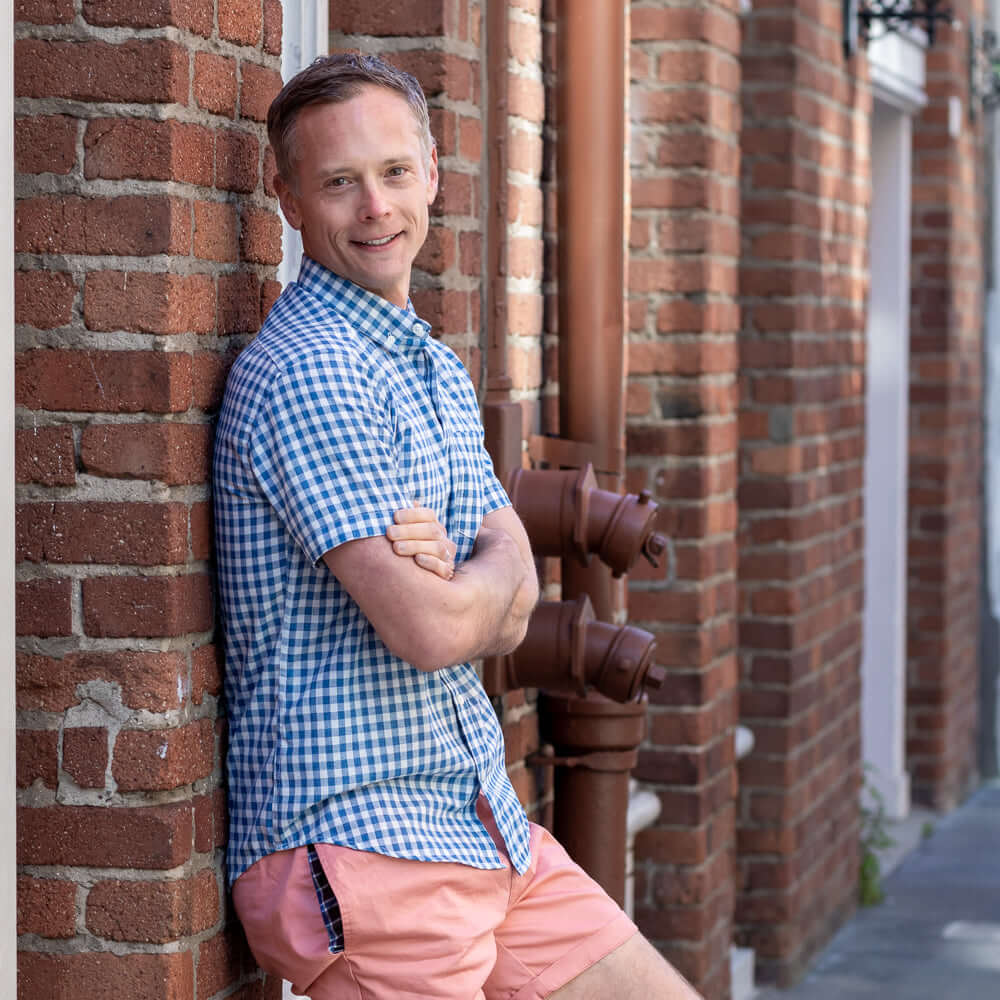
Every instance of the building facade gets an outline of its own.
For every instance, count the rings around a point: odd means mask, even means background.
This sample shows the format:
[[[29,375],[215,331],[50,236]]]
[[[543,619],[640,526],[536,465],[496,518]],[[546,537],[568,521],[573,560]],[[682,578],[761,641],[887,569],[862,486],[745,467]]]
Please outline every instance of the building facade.
[[[992,132],[968,62],[987,13],[980,0],[955,0],[956,24],[877,39],[845,55],[842,3],[833,1],[600,0],[625,18],[622,156],[620,328],[610,332],[625,353],[619,471],[626,490],[651,493],[668,545],[658,568],[640,563],[615,590],[616,616],[652,633],[665,682],[651,693],[634,777],[659,800],[659,817],[635,837],[634,914],[642,930],[712,1000],[738,994],[732,947],[754,950],[758,982],[792,983],[854,906],[862,846],[859,801],[874,788],[894,817],[916,802],[947,810],[962,800],[982,769],[977,732],[997,674],[980,653],[984,373]],[[173,1000],[280,997],[282,987],[257,971],[224,895],[224,670],[214,602],[208,457],[225,373],[280,291],[282,232],[263,120],[282,76],[321,51],[373,51],[417,75],[428,96],[443,178],[412,285],[415,308],[464,361],[485,403],[516,413],[517,463],[538,466],[566,421],[565,355],[579,330],[561,328],[566,192],[559,114],[575,97],[560,40],[589,5],[570,0],[331,0],[328,10],[301,0],[15,0],[15,161],[17,744],[19,994]],[[545,760],[551,722],[534,689],[497,690],[513,783],[533,818],[551,823],[560,791]],[[541,562],[547,600],[558,600],[564,571],[551,557]],[[738,758],[739,732],[753,734],[753,749]]]

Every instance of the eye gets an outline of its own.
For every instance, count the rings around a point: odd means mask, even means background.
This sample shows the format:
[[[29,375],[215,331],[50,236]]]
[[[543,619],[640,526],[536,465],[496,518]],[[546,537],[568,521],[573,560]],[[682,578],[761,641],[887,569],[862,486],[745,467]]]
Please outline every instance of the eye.
[[[348,178],[344,176],[336,176],[328,179],[325,183],[325,187],[336,188],[340,188],[346,186],[349,182]]]
[[[387,171],[387,175],[390,177],[401,177],[405,175],[407,171],[407,168],[400,166],[392,166]]]

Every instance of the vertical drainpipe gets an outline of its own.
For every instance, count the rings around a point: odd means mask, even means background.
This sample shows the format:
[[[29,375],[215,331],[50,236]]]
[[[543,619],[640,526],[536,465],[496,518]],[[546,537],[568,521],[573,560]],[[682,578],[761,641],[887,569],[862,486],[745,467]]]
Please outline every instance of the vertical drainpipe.
[[[557,24],[557,104],[559,387],[560,436],[592,446],[599,488],[621,493],[624,473],[623,437],[624,317],[625,85],[625,4],[619,0],[600,0],[584,3],[560,3]],[[623,617],[624,589],[605,566],[595,561],[588,568],[569,558],[562,565],[563,598],[570,599],[587,592],[600,619],[610,621]]]
[[[560,437],[587,444],[600,488],[621,493],[624,477],[624,370],[626,13],[622,0],[560,3],[557,20],[557,124]],[[629,776],[645,726],[645,702],[620,705],[593,694],[585,699],[543,696],[541,703],[543,732],[564,764],[555,773],[554,832],[573,858],[620,902],[624,902]],[[613,578],[608,568],[594,559],[586,568],[571,557],[561,560],[563,600],[588,594],[599,619],[620,624],[625,618],[624,582]]]

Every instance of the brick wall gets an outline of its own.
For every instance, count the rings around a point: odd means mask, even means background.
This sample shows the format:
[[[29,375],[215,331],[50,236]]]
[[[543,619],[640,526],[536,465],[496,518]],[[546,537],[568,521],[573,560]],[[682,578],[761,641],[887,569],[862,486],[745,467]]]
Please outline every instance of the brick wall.
[[[15,5],[17,424],[18,815],[20,995],[144,1000],[276,997],[281,984],[260,979],[226,910],[222,851],[226,836],[222,774],[225,739],[211,577],[211,520],[208,479],[213,421],[228,362],[256,328],[274,295],[280,236],[262,121],[279,84],[280,0],[194,0],[181,4],[116,0],[23,0]]]
[[[982,108],[974,124],[968,118],[967,28],[944,28],[927,56],[928,106],[914,124],[914,171],[913,186],[908,595],[907,762],[914,800],[940,808],[952,808],[967,792],[975,772],[978,701],[979,558],[982,460],[981,381],[984,198]],[[973,14],[983,24],[983,4],[956,4],[955,15],[967,26]],[[959,136],[949,136],[949,101],[957,101]]]
[[[864,313],[867,288],[867,212],[870,184],[869,137],[871,101],[864,55],[845,61],[841,52],[841,4],[832,0],[755,4],[745,23],[743,50],[741,337],[739,535],[741,720],[755,733],[756,750],[740,764],[738,940],[756,949],[758,978],[783,983],[794,979],[853,903],[857,869],[859,765],[860,650],[863,594]]]
[[[657,659],[670,673],[663,688],[651,695],[647,744],[634,775],[658,792],[663,809],[655,826],[638,836],[636,914],[640,927],[709,998],[728,996],[733,900],[734,807],[733,726],[736,720],[736,510],[739,204],[739,23],[734,3],[634,2],[631,7],[631,221],[628,272],[628,349],[627,440],[629,490],[649,489],[664,507],[663,527],[672,541],[671,559],[656,572],[645,566],[630,576],[629,619],[658,635]]]

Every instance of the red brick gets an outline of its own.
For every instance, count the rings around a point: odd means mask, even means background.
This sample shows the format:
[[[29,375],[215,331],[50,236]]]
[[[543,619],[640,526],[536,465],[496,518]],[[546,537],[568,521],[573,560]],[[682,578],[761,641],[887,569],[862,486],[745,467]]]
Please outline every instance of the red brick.
[[[208,482],[211,464],[212,430],[209,425],[180,423],[143,423],[133,424],[93,425],[84,428],[81,437],[81,462],[89,473],[109,477],[157,480],[173,485]]]
[[[255,263],[278,265],[282,258],[282,225],[280,219],[274,211],[247,206],[243,210],[240,237],[240,254],[242,259]]]
[[[261,289],[260,321],[262,325],[272,307],[280,295],[282,290],[281,283],[277,281],[268,279],[262,282]]]
[[[128,351],[96,352],[40,349],[29,351],[16,357],[16,396],[18,404],[33,409],[92,412],[144,412],[163,413],[184,411],[190,406],[192,389],[192,362],[188,354]]]
[[[222,334],[249,333],[256,332],[260,325],[260,283],[257,275],[249,272],[239,272],[233,274],[220,276],[218,280],[218,332]]]
[[[67,579],[36,579],[16,582],[16,618],[18,635],[32,635],[42,637],[63,636],[72,635],[72,612],[71,605],[72,583]]]
[[[79,120],[63,115],[44,115],[35,117],[20,117],[15,119],[15,167],[18,172],[35,174],[42,173],[69,174],[76,160],[76,141]]]
[[[162,881],[105,881],[97,883],[88,893],[86,905],[87,929],[99,937],[112,940],[163,944],[205,931],[216,922],[219,912],[219,889],[215,871],[204,869],[191,878]]]
[[[281,49],[283,22],[283,14],[280,0],[263,0],[263,43],[264,51],[273,55],[281,55]]]
[[[15,271],[15,317],[17,322],[27,324],[40,329],[52,329],[71,323],[73,305],[76,293],[76,282],[72,275],[59,271]]]
[[[192,360],[193,404],[206,412],[216,411],[221,404],[228,372],[235,358],[235,350],[223,355],[210,351],[195,352]]]
[[[171,26],[186,29],[207,38],[212,34],[214,19],[214,5],[212,0],[83,0],[82,16],[90,24],[109,27],[118,26],[137,28],[151,28]]]
[[[58,782],[58,750],[59,734],[56,730],[19,729],[16,734],[16,781],[19,788],[29,788],[36,780],[40,780],[45,787],[56,789]]]
[[[85,579],[82,585],[84,630],[86,635],[97,637],[152,637],[179,636],[191,632],[204,632],[211,629],[213,617],[211,583],[206,574],[191,574],[177,577],[99,577]]]
[[[194,995],[194,973],[191,953],[187,951],[167,954],[135,954],[117,955],[107,952],[57,955],[25,951],[18,955],[18,996],[27,997],[73,998],[77,1000],[106,1000],[110,997],[128,998],[132,1000],[187,1000]]]
[[[145,256],[163,253],[187,254],[190,250],[191,231],[189,206],[180,199],[163,196],[125,196],[109,199],[46,195],[15,202],[15,246],[17,251],[31,253],[73,253],[99,255],[103,254]]]
[[[17,876],[17,934],[34,934],[46,938],[72,938],[76,932],[76,899],[77,885],[65,880]]]
[[[105,788],[106,778],[108,759],[108,731],[102,727],[66,727],[63,732],[62,768],[78,786],[85,788]]]
[[[219,648],[211,643],[194,649],[191,654],[191,701],[196,704],[201,704],[205,694],[218,695],[222,692],[222,665]]]
[[[64,24],[72,22],[75,15],[74,0],[16,0],[14,7],[14,15],[15,21],[31,22],[45,25]]]
[[[44,485],[72,485],[75,481],[75,456],[72,428],[58,426],[54,427],[37,427],[16,431],[15,452],[16,481],[22,483],[38,483]]]
[[[37,808],[19,807],[17,831],[19,863],[29,865],[79,865],[95,867],[170,869],[182,864],[190,857],[192,834],[192,809],[189,802],[145,807],[48,806]]]
[[[259,175],[259,143],[256,137],[247,132],[234,129],[229,129],[216,132],[215,165],[215,186],[220,189],[248,193],[253,191],[257,186]]]
[[[175,729],[145,730],[121,729],[116,742],[112,772],[120,791],[169,790],[211,775],[214,765],[214,733],[212,720],[204,719]]]
[[[330,18],[330,32],[379,36],[435,36],[445,34],[444,4],[438,0],[387,0],[378,4],[373,4],[364,0],[340,0]]]
[[[88,329],[101,331],[124,330],[141,333],[170,334],[191,332],[210,333],[215,329],[215,287],[211,276],[202,274],[184,275],[161,273],[110,271],[94,271],[87,274],[84,289],[84,320]]]
[[[278,71],[247,61],[242,61],[240,71],[241,75],[240,94],[240,113],[242,117],[262,122],[266,121],[269,106],[282,87],[282,77]]]
[[[225,846],[227,838],[227,814],[225,790],[221,788],[215,788],[210,795],[198,796],[194,800],[195,840],[195,852],[206,853],[217,847]]]
[[[236,64],[234,59],[211,53],[199,52],[195,56],[195,64],[193,86],[193,94],[198,105],[207,110],[231,118],[235,117],[238,87],[237,83]]]
[[[207,502],[193,502],[190,509],[189,523],[190,551],[191,558],[195,560],[210,560],[214,554],[213,517],[211,503]]]
[[[227,262],[237,261],[239,252],[239,239],[236,206],[223,202],[209,202],[197,201],[194,206],[195,225],[193,247],[196,256],[203,259]]]
[[[256,965],[246,943],[245,937],[230,927],[223,930],[200,945],[197,978],[198,996],[211,997],[233,982],[256,970]]]
[[[214,136],[210,129],[199,125],[131,118],[91,120],[84,137],[85,155],[85,174],[87,178],[162,180],[176,180],[204,186],[212,186]]]
[[[220,37],[238,44],[248,46],[256,46],[260,43],[263,25],[262,0],[227,0],[218,6],[218,23]]]
[[[113,683],[120,689],[123,704],[128,708],[162,712],[181,707],[186,695],[188,671],[186,658],[179,652],[151,653],[128,651],[103,651],[97,652],[71,653],[61,658],[19,653],[17,657],[17,705],[19,709],[62,712],[81,701],[80,686],[96,680]]]
[[[165,39],[147,40],[130,40],[118,46],[99,41],[51,41],[28,38],[15,41],[15,93],[21,97],[57,97],[83,101],[115,101],[132,103],[187,102],[189,87],[189,56],[185,46]]]
[[[17,506],[16,525],[17,557],[19,561],[53,564],[66,563],[95,563],[146,566],[183,563],[187,559],[188,541],[188,506],[180,502],[152,503],[76,502],[23,503]]]

